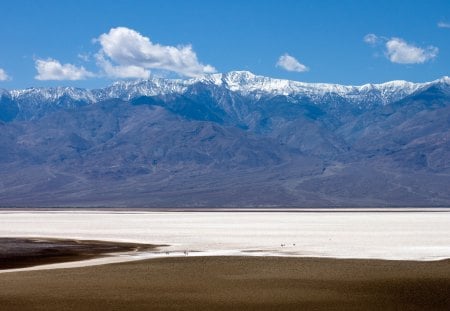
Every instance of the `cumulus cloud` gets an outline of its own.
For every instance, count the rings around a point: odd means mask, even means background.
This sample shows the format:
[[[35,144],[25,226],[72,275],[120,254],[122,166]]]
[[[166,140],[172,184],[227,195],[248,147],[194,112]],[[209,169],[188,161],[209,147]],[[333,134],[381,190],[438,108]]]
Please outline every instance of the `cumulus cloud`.
[[[384,51],[385,56],[393,63],[404,64],[420,64],[435,58],[438,54],[439,50],[438,48],[433,46],[423,47],[416,46],[407,42],[400,38],[395,37],[391,38],[381,37],[374,34],[367,34],[362,40],[373,47],[383,45],[385,50]]]
[[[35,61],[35,66],[38,73],[35,77],[35,79],[40,80],[82,80],[91,77],[96,76],[91,72],[87,71],[84,67],[78,67],[74,65],[70,64],[62,64],[58,61],[50,58],[45,60],[39,59]]]
[[[442,21],[440,22],[436,25],[440,28],[450,28],[450,23],[446,22],[442,22]]]
[[[301,72],[305,72],[309,70],[310,69],[306,66],[302,64],[295,58],[286,53],[279,58],[276,64],[277,67],[280,67],[288,71]]]
[[[144,79],[149,78],[150,74],[149,70],[139,66],[131,65],[114,65],[108,60],[105,57],[101,52],[96,55],[97,65],[102,69],[104,74],[109,77],[118,78],[140,78]]]
[[[181,46],[166,46],[151,42],[149,38],[142,35],[135,30],[124,27],[111,28],[110,31],[99,36],[95,41],[101,45],[101,49],[97,54],[97,63],[102,69],[107,76],[121,78],[144,78],[148,77],[151,69],[170,71],[183,76],[192,77],[198,76],[207,73],[212,73],[216,72],[215,68],[210,65],[205,65],[199,62],[196,54],[191,45]]]
[[[433,46],[429,46],[424,48],[418,47],[408,43],[402,39],[398,38],[392,38],[386,42],[386,54],[389,60],[394,63],[405,64],[418,64],[423,63],[436,57],[438,53],[438,48]]]
[[[10,79],[10,77],[6,72],[4,69],[0,68],[0,81],[5,81]]]

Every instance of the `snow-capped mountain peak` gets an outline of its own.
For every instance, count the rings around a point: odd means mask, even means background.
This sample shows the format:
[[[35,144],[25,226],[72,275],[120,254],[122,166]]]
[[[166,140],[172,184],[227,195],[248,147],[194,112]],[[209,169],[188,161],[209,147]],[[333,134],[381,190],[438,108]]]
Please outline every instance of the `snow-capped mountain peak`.
[[[96,100],[95,96],[93,95],[91,91],[85,89],[70,87],[58,87],[54,88],[30,88],[19,90],[13,90],[9,92],[10,96],[14,99],[26,97],[32,97],[43,100],[51,101],[55,101],[63,97],[68,97],[74,100],[81,100],[89,102],[95,102]]]
[[[366,84],[359,86],[353,86],[325,83],[309,83],[268,77],[256,75],[248,71],[234,71],[220,74],[208,74],[197,78],[182,80],[184,79],[175,79],[153,78],[144,80],[117,82],[107,88],[95,91],[98,94],[102,94],[101,99],[112,98],[118,98],[129,99],[138,96],[151,96],[173,94],[182,94],[188,91],[189,87],[198,83],[220,87],[230,91],[239,93],[243,95],[260,97],[266,95],[302,96],[315,100],[325,96],[338,96],[352,101],[365,100],[368,96],[385,104],[398,100],[432,83],[416,83],[398,80],[379,84]]]
[[[409,95],[433,82],[425,83],[415,83],[401,80],[397,80],[379,84],[366,84],[359,86],[353,86],[325,83],[308,83],[283,79],[279,79],[256,75],[247,71],[233,71],[228,73],[207,75],[200,78],[186,81],[185,84],[193,84],[197,82],[208,82],[225,88],[231,91],[240,93],[246,95],[254,95],[258,96],[265,95],[304,96],[316,100],[325,96],[333,95],[356,101],[359,99],[363,101],[367,95],[373,96],[378,93],[377,99],[385,105]],[[436,81],[448,81],[444,78]]]
[[[310,83],[281,79],[272,78],[264,76],[256,75],[248,71],[234,71],[226,73],[209,74],[190,79],[171,79],[152,77],[146,80],[119,81],[106,88],[90,90],[71,87],[41,88],[32,88],[8,91],[4,90],[0,91],[0,97],[8,97],[18,102],[19,107],[27,109],[33,113],[50,105],[74,105],[73,102],[81,102],[90,104],[105,100],[118,98],[124,100],[129,100],[142,96],[157,96],[180,95],[188,96],[192,90],[192,86],[197,85],[201,88],[220,88],[226,92],[235,93],[253,100],[257,100],[263,97],[268,98],[281,95],[289,97],[295,100],[307,99],[311,102],[318,104],[336,103],[340,105],[344,103],[354,104],[359,106],[386,105],[404,98],[414,93],[433,85],[439,85],[447,89],[450,84],[450,78],[446,76],[432,82],[416,83],[400,80],[391,81],[379,84],[366,84],[358,86],[353,86],[325,83]]]
[[[443,77],[432,82],[433,83],[438,83],[450,85],[450,77],[448,76],[443,76]]]

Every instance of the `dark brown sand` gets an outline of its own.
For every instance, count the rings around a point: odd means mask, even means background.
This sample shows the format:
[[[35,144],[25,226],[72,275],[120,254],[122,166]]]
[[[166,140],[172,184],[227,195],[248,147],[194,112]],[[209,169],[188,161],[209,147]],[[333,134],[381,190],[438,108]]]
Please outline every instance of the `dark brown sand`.
[[[450,261],[424,262],[366,260],[351,260],[263,257],[185,257],[181,258],[166,258],[82,268],[19,272],[0,274],[0,310],[43,310],[47,311],[78,310],[259,310],[450,310]]]
[[[148,245],[132,243],[123,243],[100,241],[76,240],[41,238],[0,238],[0,270],[33,266],[44,264],[74,261],[96,258],[109,253],[140,251],[156,248],[152,245]]]

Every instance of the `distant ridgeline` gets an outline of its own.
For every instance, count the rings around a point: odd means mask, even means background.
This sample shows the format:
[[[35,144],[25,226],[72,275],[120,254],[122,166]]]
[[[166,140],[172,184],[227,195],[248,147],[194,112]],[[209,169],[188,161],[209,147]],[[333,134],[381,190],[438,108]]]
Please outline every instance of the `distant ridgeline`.
[[[182,207],[187,206],[204,207],[297,206],[450,206],[450,78],[446,77],[429,83],[413,83],[401,81],[355,86],[304,83],[256,76],[248,72],[232,72],[225,74],[213,74],[190,80],[153,79],[128,82],[118,82],[104,89],[90,90],[71,88],[33,88],[22,90],[0,90],[0,206],[41,206]]]

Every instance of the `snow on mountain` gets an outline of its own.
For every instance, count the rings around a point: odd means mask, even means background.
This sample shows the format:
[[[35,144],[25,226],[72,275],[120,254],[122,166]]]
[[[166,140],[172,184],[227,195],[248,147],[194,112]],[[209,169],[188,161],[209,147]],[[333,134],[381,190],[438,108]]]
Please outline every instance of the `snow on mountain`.
[[[318,83],[309,83],[259,76],[247,71],[234,71],[223,74],[210,74],[197,78],[187,80],[175,79],[152,78],[147,80],[117,82],[108,88],[92,91],[97,95],[97,99],[119,98],[127,100],[139,96],[151,96],[173,94],[182,94],[188,91],[190,86],[197,84],[211,85],[244,95],[259,98],[263,96],[278,96],[276,95],[305,97],[315,101],[319,101],[328,96],[337,96],[354,103],[358,103],[368,101],[372,102],[376,101],[385,105],[403,98],[434,83],[441,81],[448,81],[448,76],[432,82],[422,83],[415,83],[404,81],[393,81],[380,84],[367,84],[359,86],[349,86],[336,84]]]
[[[187,87],[192,84],[192,80],[170,79],[157,78],[153,77],[147,80],[127,81],[122,81],[116,82],[110,86],[103,89],[92,90],[95,95],[97,101],[114,98],[118,98],[126,100],[141,96],[150,96],[165,95],[173,93],[177,93],[180,94],[186,91]]]
[[[450,78],[449,76],[445,76],[440,79],[433,81],[435,82],[439,82],[445,84],[450,85]]]
[[[14,90],[10,91],[11,98],[14,99],[29,98],[33,98],[39,100],[51,101],[52,102],[57,100],[65,96],[77,101],[86,101],[91,103],[97,101],[96,97],[93,94],[90,90],[83,89],[79,88],[67,87],[58,87],[54,88],[29,88],[21,90]]]
[[[92,103],[115,98],[126,100],[142,96],[162,96],[174,94],[185,94],[193,86],[199,84],[216,87],[245,96],[258,99],[264,96],[276,96],[280,95],[292,97],[307,98],[314,103],[328,102],[342,99],[357,105],[368,105],[379,104],[386,105],[399,100],[417,91],[438,83],[448,85],[450,84],[450,77],[445,77],[428,83],[415,83],[404,81],[392,81],[380,84],[366,84],[359,86],[349,86],[336,84],[318,83],[309,83],[259,76],[247,71],[234,71],[223,74],[210,74],[191,79],[169,79],[153,77],[147,80],[119,81],[106,88],[90,90],[70,87],[42,88],[32,88],[8,91],[0,90],[0,96],[6,96],[19,102],[19,106],[39,106],[49,104],[60,104],[61,100]]]

